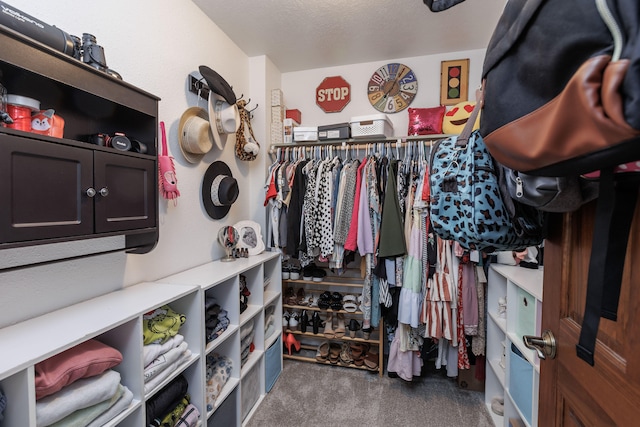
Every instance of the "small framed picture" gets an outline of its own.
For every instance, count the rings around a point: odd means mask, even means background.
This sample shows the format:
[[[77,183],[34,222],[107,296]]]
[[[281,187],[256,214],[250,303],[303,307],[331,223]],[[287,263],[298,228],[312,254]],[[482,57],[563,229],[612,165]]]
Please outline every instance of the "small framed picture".
[[[441,61],[441,88],[440,105],[454,105],[468,100],[469,59],[460,59],[462,60]]]
[[[265,246],[261,232],[261,228],[259,224],[253,221],[245,220],[246,221],[241,221],[235,224],[234,227],[238,232],[239,236],[237,248],[244,248],[248,249],[248,255],[257,255],[261,253],[265,250]]]

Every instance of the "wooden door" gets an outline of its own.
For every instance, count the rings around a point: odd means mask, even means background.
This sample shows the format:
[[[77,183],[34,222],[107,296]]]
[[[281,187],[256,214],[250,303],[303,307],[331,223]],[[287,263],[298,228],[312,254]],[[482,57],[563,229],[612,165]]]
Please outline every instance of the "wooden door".
[[[575,348],[579,337],[584,309],[588,268],[591,248],[595,213],[595,202],[574,213],[554,216],[551,221],[550,235],[545,244],[545,250],[542,330],[549,329],[555,336],[557,344],[557,355],[555,359],[540,361],[539,426],[640,426],[640,206],[637,207],[628,247],[617,322],[601,319],[593,367],[577,357]]]
[[[92,151],[6,134],[0,134],[0,198],[2,205],[0,212],[0,243],[13,243],[91,234],[93,230],[93,201],[85,192],[93,186],[93,155]]]
[[[156,227],[157,191],[157,174],[156,165],[153,160],[127,156],[115,153],[95,152],[94,165],[94,174],[96,194],[95,199],[95,232],[99,233]]]

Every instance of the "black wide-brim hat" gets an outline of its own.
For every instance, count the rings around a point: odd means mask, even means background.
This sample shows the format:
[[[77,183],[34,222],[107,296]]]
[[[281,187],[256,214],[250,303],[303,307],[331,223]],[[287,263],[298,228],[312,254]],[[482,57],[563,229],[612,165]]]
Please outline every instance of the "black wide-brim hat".
[[[202,65],[198,67],[210,90],[223,97],[228,104],[233,105],[235,104],[237,100],[236,96],[228,82],[216,72],[207,66]]]
[[[231,171],[227,164],[221,161],[215,161],[209,166],[204,175],[202,187],[202,198],[205,209],[208,215],[213,219],[220,219],[225,217],[228,213],[232,205],[236,200],[239,194],[239,187],[237,181],[232,175]]]

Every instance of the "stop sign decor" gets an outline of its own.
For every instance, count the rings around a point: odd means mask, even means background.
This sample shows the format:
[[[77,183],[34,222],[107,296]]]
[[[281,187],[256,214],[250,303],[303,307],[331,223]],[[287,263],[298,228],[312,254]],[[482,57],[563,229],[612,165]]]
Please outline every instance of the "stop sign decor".
[[[326,77],[316,89],[316,103],[323,111],[328,113],[333,112],[340,112],[350,102],[351,90],[350,84],[340,76]]]

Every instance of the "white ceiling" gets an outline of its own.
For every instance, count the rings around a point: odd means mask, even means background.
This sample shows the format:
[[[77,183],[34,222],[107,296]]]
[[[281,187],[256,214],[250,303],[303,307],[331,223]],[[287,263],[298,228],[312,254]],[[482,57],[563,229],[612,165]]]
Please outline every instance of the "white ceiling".
[[[447,10],[434,13],[420,0],[192,0],[250,57],[267,55],[281,72],[287,72],[375,61],[485,48],[507,0],[467,0]]]

